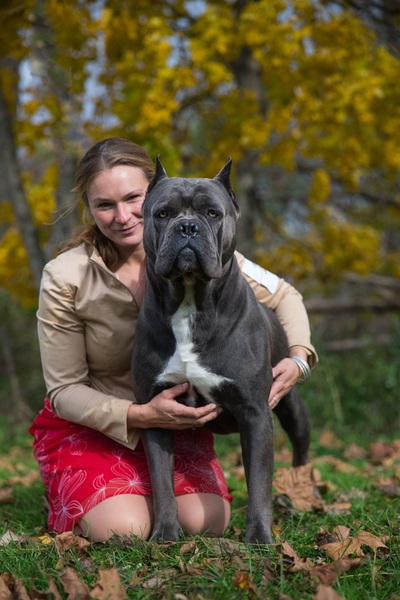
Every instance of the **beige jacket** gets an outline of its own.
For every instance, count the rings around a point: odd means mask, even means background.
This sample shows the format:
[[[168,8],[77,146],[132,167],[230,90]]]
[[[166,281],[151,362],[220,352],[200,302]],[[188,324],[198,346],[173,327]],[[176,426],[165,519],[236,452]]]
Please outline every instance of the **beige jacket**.
[[[141,430],[127,430],[127,412],[130,403],[135,401],[131,384],[131,358],[135,326],[138,315],[138,307],[129,290],[106,266],[96,250],[83,245],[59,255],[45,266],[42,277],[38,313],[38,332],[43,372],[48,394],[54,412],[62,418],[99,430],[128,447],[135,447]],[[317,359],[315,351],[311,344],[308,318],[300,294],[289,284],[246,260],[243,256],[237,254],[238,261],[242,268],[251,274],[245,276],[249,281],[258,299],[274,309],[287,332],[290,346],[302,346],[308,350],[310,365],[314,365]]]

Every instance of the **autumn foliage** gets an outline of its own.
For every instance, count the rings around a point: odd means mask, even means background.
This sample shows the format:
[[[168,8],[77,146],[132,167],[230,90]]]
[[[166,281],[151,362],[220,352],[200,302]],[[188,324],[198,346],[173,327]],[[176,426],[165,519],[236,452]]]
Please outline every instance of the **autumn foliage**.
[[[58,242],[69,233],[56,218],[71,200],[74,166],[88,144],[108,135],[126,136],[146,146],[153,157],[160,153],[172,174],[212,176],[230,155],[234,162],[234,184],[243,213],[238,237],[241,249],[267,266],[293,276],[295,280],[318,282],[320,293],[327,280],[338,282],[350,272],[365,276],[372,272],[399,277],[399,247],[392,242],[399,227],[399,183],[400,151],[397,135],[400,126],[398,60],[377,42],[372,32],[349,12],[327,2],[268,0],[237,2],[214,0],[196,4],[182,1],[94,2],[46,0],[40,2],[8,0],[1,12],[0,57],[0,89],[3,100],[3,118],[10,118],[25,198],[45,258],[51,257]],[[30,241],[18,219],[12,187],[6,186],[0,192],[0,284],[23,303],[34,302]]]

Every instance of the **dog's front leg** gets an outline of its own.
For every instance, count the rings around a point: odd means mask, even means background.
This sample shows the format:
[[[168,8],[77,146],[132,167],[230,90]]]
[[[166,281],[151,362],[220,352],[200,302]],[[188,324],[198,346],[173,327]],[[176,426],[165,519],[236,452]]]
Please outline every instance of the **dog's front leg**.
[[[154,523],[151,538],[158,541],[173,540],[171,541],[179,540],[182,536],[182,530],[179,524],[177,510],[177,505],[174,493],[174,486],[173,482],[174,474],[174,435],[173,431],[162,429],[150,428],[152,429],[144,429],[141,434],[146,453],[151,478],[153,497]]]
[[[248,502],[246,532],[246,542],[251,544],[260,543],[272,543],[272,485],[274,464],[273,433],[273,424],[272,415],[267,406],[259,410],[247,409],[245,417],[241,422],[240,432],[243,460],[248,490]]]

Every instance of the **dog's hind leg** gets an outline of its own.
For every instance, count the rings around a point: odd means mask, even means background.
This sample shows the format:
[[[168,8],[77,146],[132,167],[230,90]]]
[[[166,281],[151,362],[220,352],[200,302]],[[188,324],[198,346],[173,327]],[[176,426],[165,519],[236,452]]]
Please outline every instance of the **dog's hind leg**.
[[[293,459],[292,463],[294,467],[303,465],[309,463],[310,429],[310,423],[308,413],[304,404],[295,386],[278,404],[274,411],[279,420],[282,427],[289,437],[293,451]]]

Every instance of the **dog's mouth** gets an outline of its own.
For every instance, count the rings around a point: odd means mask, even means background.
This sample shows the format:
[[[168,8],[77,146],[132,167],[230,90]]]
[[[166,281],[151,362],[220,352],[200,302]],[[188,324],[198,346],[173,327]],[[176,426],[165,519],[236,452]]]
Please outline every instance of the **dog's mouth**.
[[[196,252],[190,245],[186,245],[177,255],[174,264],[174,269],[178,274],[183,275],[191,275],[195,276],[202,273],[203,270]]]
[[[161,249],[157,256],[155,268],[158,274],[170,280],[182,277],[191,280],[196,279],[206,281],[220,276],[219,270],[220,266],[212,252],[203,244],[195,244],[192,240],[188,240],[184,244],[173,247],[169,245]]]

